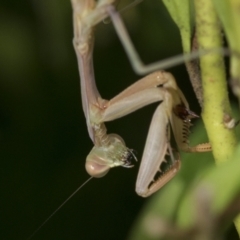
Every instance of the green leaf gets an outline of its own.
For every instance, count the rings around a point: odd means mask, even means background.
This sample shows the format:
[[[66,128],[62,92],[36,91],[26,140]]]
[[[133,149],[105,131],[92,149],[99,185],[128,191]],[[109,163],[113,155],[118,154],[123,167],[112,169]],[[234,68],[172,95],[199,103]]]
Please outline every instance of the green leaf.
[[[188,227],[188,228],[194,224],[194,218],[196,221],[197,215],[197,208],[199,205],[199,199],[196,194],[202,191],[202,195],[210,195],[210,209],[214,218],[214,216],[218,216],[231,204],[233,200],[240,192],[240,176],[239,172],[240,166],[240,146],[239,146],[234,156],[232,161],[227,162],[218,167],[213,167],[204,173],[205,176],[201,178],[201,180],[195,181],[192,186],[190,191],[185,195],[183,200],[179,207],[178,218],[178,224],[182,227]],[[233,219],[229,219],[230,222]],[[202,196],[200,197],[206,197]]]
[[[180,0],[182,1],[176,0],[163,0],[163,2],[168,10],[174,22],[175,22],[179,29],[181,36],[183,48],[184,52],[187,53],[191,51],[191,42],[193,23],[193,12],[192,1],[186,0]]]
[[[224,28],[224,30],[226,34],[231,47],[234,50],[239,50],[240,42],[240,30],[239,26],[240,20],[240,1],[238,0],[220,0],[222,1],[217,0],[213,0],[214,6],[216,10]]]
[[[240,20],[240,1],[238,0],[213,0],[214,6],[217,12],[219,19],[220,19],[224,29],[228,41],[230,46],[231,52],[231,65],[230,69],[232,79],[233,89],[234,93],[240,98],[240,60],[239,56],[240,52],[240,30],[239,26]]]

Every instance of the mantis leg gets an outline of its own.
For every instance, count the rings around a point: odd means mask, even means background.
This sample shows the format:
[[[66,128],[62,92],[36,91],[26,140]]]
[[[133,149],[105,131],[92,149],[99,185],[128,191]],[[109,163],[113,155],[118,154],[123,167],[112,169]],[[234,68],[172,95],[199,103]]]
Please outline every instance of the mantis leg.
[[[164,100],[167,93],[167,87],[177,90],[178,89],[175,82],[174,77],[170,73],[158,71],[149,75],[138,81],[129,87],[118,95],[112,99],[104,106],[104,110],[102,113],[102,117],[100,121],[104,122],[113,120],[124,116],[134,111],[152,103]]]
[[[211,53],[226,54],[226,53],[227,52],[222,49],[202,50],[194,52],[176,56],[166,59],[152,63],[148,65],[143,64],[132,42],[121,18],[119,13],[116,10],[114,6],[110,5],[107,8],[108,13],[114,25],[116,31],[120,40],[121,41],[124,48],[132,66],[135,72],[140,75],[144,75],[154,71],[159,70],[166,69],[183,63],[186,61],[190,61],[195,59],[203,55]]]
[[[178,146],[188,151],[210,151],[209,144],[204,145],[199,145],[195,147],[189,147],[187,140],[188,136],[191,118],[197,117],[194,113],[190,111],[187,101],[181,91],[177,86],[174,77],[169,73],[160,71],[149,75],[135,83],[124,91],[112,99],[100,108],[104,109],[101,113],[101,118],[94,121],[106,122],[122,117],[142,107],[154,102],[159,101],[160,103],[155,112],[150,126],[138,175],[136,185],[136,192],[143,197],[147,197],[156,191],[173,178],[180,168],[180,162],[179,158],[175,158],[170,145],[170,125],[171,123],[174,134]],[[166,154],[169,154],[171,159],[170,166],[166,169],[164,169],[164,174],[161,174],[161,165],[166,162],[165,158]],[[160,178],[155,178],[159,171]]]
[[[139,171],[136,184],[136,191],[140,196],[147,197],[160,188],[167,182],[175,176],[180,167],[180,163],[179,159],[174,159],[170,145],[170,122],[169,118],[172,113],[173,104],[179,104],[182,102],[181,95],[175,97],[173,102],[171,91],[177,94],[179,90],[173,77],[170,73],[162,72],[155,72],[137,82],[108,102],[103,112],[101,121],[110,121],[130,113],[144,106],[157,101],[161,102],[157,108],[152,119],[151,125],[149,130]],[[171,157],[170,167],[166,170],[164,175],[153,183],[155,175],[160,171],[160,167],[165,160],[165,156],[168,152]]]

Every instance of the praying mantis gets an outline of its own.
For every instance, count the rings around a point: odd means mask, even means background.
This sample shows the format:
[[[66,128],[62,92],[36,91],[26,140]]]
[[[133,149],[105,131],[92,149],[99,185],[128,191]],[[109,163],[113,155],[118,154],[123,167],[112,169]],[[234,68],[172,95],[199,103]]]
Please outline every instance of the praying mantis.
[[[159,104],[153,115],[146,142],[136,183],[136,190],[137,194],[143,197],[147,197],[160,189],[178,173],[181,165],[181,160],[176,150],[171,147],[170,142],[170,126],[172,130],[178,148],[188,152],[202,152],[211,151],[211,145],[208,143],[200,144],[194,147],[189,146],[188,140],[189,130],[191,123],[191,119],[199,117],[189,109],[189,105],[184,95],[177,85],[176,81],[172,74],[164,71],[159,71],[169,65],[169,62],[152,64],[146,67],[142,66],[139,62],[133,62],[133,67],[136,72],[144,75],[150,73],[110,100],[103,99],[100,94],[96,86],[93,68],[94,27],[106,18],[110,17],[113,24],[124,45],[126,51],[130,59],[136,59],[136,55],[131,49],[131,45],[119,15],[113,6],[114,0],[71,0],[73,11],[74,36],[73,43],[77,58],[80,75],[81,93],[83,109],[86,120],[89,135],[94,145],[87,158],[86,163],[86,170],[93,177],[99,178],[105,176],[110,169],[114,167],[120,166],[128,168],[132,167],[131,158],[136,159],[132,150],[125,145],[124,141],[119,135],[107,133],[105,122],[111,121],[120,118],[154,102],[160,103]],[[52,213],[34,233],[32,236],[79,190],[82,186],[80,186],[71,196]],[[184,58],[182,57],[177,59],[174,64],[183,62]]]
[[[177,151],[170,144],[170,126],[179,149],[191,152],[211,151],[211,146],[206,144],[190,147],[188,143],[189,128],[191,124],[191,119],[197,117],[189,108],[187,101],[172,75],[158,69],[166,69],[162,66],[147,68],[133,68],[144,75],[153,72],[137,82],[109,101],[101,98],[96,86],[92,63],[92,58],[94,31],[94,27],[105,18],[109,16],[115,28],[119,31],[119,17],[113,6],[113,1],[94,1],[72,1],[74,13],[74,45],[78,59],[81,78],[81,85],[83,109],[86,118],[89,135],[93,142],[94,147],[87,158],[86,168],[93,177],[102,177],[113,167],[119,166],[128,167],[133,166],[129,158],[134,157],[133,151],[127,147],[120,136],[107,133],[105,122],[115,120],[156,101],[158,105],[152,119],[137,180],[136,191],[141,197],[148,197],[177,175],[180,168],[181,161]],[[115,200],[110,193],[104,194],[101,188],[101,194],[115,204],[112,208],[107,202],[102,203],[99,198],[95,199],[87,194],[83,196],[90,204],[89,208],[81,201],[76,201],[81,210],[76,221],[77,228],[82,237],[86,238],[81,229],[94,226],[98,226],[97,231],[98,235],[101,229],[105,232],[112,227],[110,222],[114,219],[112,225],[116,225],[125,230],[129,228],[122,225],[122,217],[118,215],[112,215],[110,220],[105,219],[105,227],[102,220],[105,212],[119,212],[125,210],[127,214],[132,213],[135,219],[135,213],[130,209],[124,209],[125,205],[130,208],[131,204],[120,203],[119,199],[113,190]],[[175,223],[171,223],[179,214],[178,208],[183,200],[183,191],[186,185],[182,185],[182,176],[178,176],[180,181],[172,182],[160,192],[166,201],[158,202],[163,208],[168,208],[173,217],[166,216],[164,211],[160,212],[159,219],[165,221],[157,227],[164,232],[174,232],[176,236],[181,232]],[[207,205],[215,205],[211,198],[201,204],[195,197],[192,205],[199,211],[195,211],[191,208],[187,208],[190,212],[198,213],[202,212],[205,218],[197,224],[194,218],[190,219],[193,226],[187,228],[194,231],[196,227],[204,225],[209,233],[209,225],[215,227],[214,217],[205,211]],[[72,234],[73,230],[71,226],[64,221],[64,227],[58,227],[57,230],[62,237],[64,231],[73,239]],[[52,213],[28,239],[32,237],[73,195],[73,194]],[[167,199],[174,199],[176,206],[166,204]],[[172,186],[176,187],[179,182],[181,187],[170,192]],[[184,166],[188,167],[187,172],[192,172],[186,161]],[[130,198],[125,193],[124,196],[128,202]],[[187,233],[183,239],[191,239]],[[201,196],[206,196],[207,191],[202,192]],[[153,225],[151,219],[146,218],[149,223]],[[103,210],[96,213],[94,208]],[[82,213],[82,209],[87,209],[87,213]],[[98,192],[90,189],[91,194]],[[179,197],[173,193],[179,192]],[[86,216],[90,216],[89,223]],[[54,232],[50,226],[52,236]],[[140,228],[145,228],[141,223]],[[79,170],[76,174],[79,178]],[[102,217],[100,222],[98,216]],[[114,185],[114,190],[118,188]],[[200,224],[205,221],[205,224]]]
[[[178,87],[175,79],[172,74],[164,71],[156,71],[144,77],[110,100],[106,100],[101,97],[95,83],[92,58],[94,42],[94,26],[110,15],[116,29],[121,31],[123,27],[113,6],[114,0],[101,0],[97,2],[94,0],[71,0],[73,11],[74,36],[73,43],[77,58],[80,75],[81,91],[83,109],[86,120],[89,135],[94,145],[86,160],[86,169],[89,174],[94,177],[104,177],[110,169],[114,167],[121,166],[128,168],[132,166],[130,158],[135,157],[131,149],[126,146],[122,138],[116,134],[108,134],[104,122],[111,121],[120,118],[154,102],[159,102],[152,119],[147,138],[136,183],[136,190],[137,194],[143,197],[147,197],[157,191],[175,176],[179,170],[181,165],[180,158],[170,146],[170,125],[178,148],[190,152],[204,152],[212,150],[209,143],[200,144],[190,148],[188,141],[189,129],[191,125],[191,119],[198,117],[195,113],[190,110],[188,103],[182,92]],[[161,68],[158,64],[139,72],[144,74]],[[160,169],[167,162],[168,166]],[[170,157],[169,161],[165,160],[166,156]],[[127,51],[129,47],[124,47]]]

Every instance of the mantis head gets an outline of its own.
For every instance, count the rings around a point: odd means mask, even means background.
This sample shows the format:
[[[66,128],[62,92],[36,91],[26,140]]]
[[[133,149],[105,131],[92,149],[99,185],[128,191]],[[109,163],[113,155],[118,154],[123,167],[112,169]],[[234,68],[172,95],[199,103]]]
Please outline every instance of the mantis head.
[[[95,145],[87,157],[85,166],[88,173],[90,175],[94,177],[99,178],[105,176],[111,168],[119,166],[127,167],[128,168],[133,166],[130,161],[133,155],[131,150],[127,148],[123,140],[119,135],[113,134],[109,134],[100,146]]]

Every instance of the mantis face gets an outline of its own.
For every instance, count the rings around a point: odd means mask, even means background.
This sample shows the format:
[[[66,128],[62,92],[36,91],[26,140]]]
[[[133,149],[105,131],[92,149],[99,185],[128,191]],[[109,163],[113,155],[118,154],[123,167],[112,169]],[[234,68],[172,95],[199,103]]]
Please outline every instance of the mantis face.
[[[123,140],[119,135],[114,134],[110,134],[104,137],[106,137],[106,138],[101,146],[94,146],[90,153],[89,154],[86,159],[86,163],[85,167],[88,174],[94,177],[99,178],[105,176],[111,168],[119,166],[130,167],[132,167],[130,160],[133,155],[130,149],[127,148]]]

